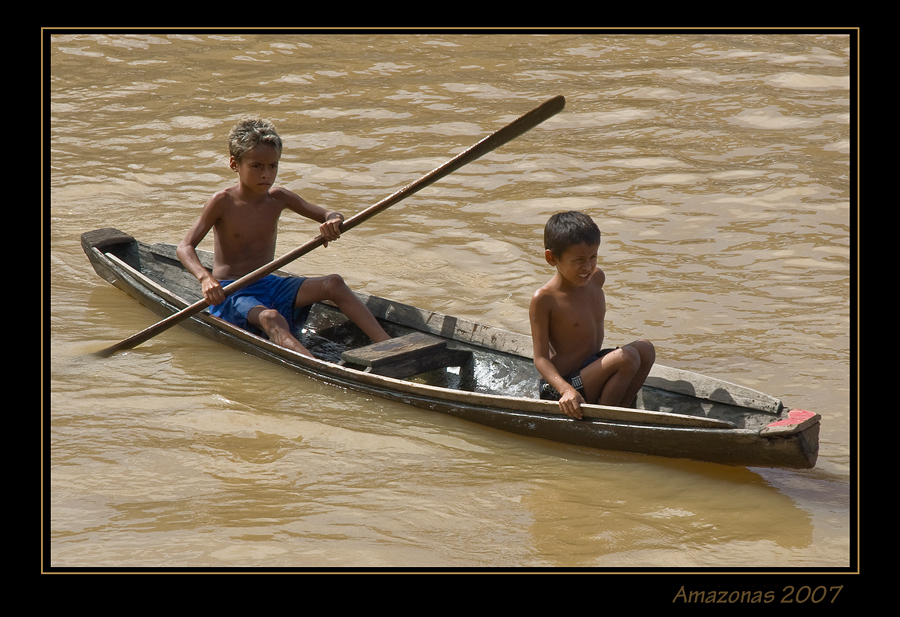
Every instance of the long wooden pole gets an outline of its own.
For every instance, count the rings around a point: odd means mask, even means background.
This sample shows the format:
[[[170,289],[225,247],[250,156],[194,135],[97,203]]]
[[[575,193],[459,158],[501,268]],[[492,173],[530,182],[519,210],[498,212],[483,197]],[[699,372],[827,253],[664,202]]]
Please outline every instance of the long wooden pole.
[[[409,196],[524,133],[562,110],[565,104],[564,96],[556,96],[483,139],[471,147],[411,184],[346,220],[341,224],[341,233],[346,232]],[[119,351],[135,347],[184,320],[198,313],[208,306],[206,300],[202,299],[155,324],[97,353],[103,357],[108,357]],[[324,244],[325,238],[321,234],[314,239],[250,273],[234,281],[222,290],[227,296],[273,272]]]

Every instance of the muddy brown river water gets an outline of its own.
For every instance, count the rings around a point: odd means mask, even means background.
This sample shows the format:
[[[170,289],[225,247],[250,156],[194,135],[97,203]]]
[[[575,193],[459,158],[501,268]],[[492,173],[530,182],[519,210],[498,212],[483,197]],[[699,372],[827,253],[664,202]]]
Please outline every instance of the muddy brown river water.
[[[56,32],[45,41],[49,191],[44,204],[46,311],[45,454],[46,568],[234,568],[847,568],[855,560],[854,498],[853,275],[852,38],[844,33],[689,34],[225,33],[175,31],[133,33]],[[566,96],[566,109],[554,118],[288,267],[302,274],[341,273],[353,288],[527,334],[529,297],[552,273],[542,256],[542,225],[554,211],[579,208],[594,217],[603,232],[599,264],[607,273],[608,342],[614,345],[642,336],[655,342],[660,362],[751,386],[823,416],[818,466],[808,471],[746,469],[582,449],[520,437],[321,384],[174,328],[129,352],[100,360],[89,353],[138,332],[158,319],[95,275],[78,243],[81,232],[111,225],[146,241],[179,242],[209,195],[233,182],[224,138],[240,116],[259,115],[273,120],[286,142],[278,182],[315,203],[352,214],[378,201],[557,93]],[[287,213],[280,220],[279,255],[315,236],[314,224]]]

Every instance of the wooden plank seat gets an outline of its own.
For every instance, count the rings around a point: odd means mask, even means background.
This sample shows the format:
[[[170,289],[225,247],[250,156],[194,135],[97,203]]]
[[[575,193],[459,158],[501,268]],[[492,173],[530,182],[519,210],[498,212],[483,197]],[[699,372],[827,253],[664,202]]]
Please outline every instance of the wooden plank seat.
[[[459,349],[448,348],[446,340],[420,332],[413,333],[343,352],[341,364],[353,368],[361,368],[366,372],[402,379],[421,373],[450,366],[464,366],[472,356],[471,352]]]

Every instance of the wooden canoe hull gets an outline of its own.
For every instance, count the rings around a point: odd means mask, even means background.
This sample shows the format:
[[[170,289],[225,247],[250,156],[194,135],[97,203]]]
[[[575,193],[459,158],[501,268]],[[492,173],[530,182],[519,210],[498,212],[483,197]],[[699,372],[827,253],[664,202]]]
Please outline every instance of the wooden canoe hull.
[[[777,399],[732,384],[664,366],[655,367],[641,394],[642,400],[663,401],[645,411],[586,405],[588,419],[577,421],[560,414],[557,405],[529,396],[466,391],[418,379],[404,380],[363,372],[331,361],[309,358],[285,349],[203,312],[181,322],[180,326],[199,335],[276,364],[301,375],[363,393],[438,412],[519,435],[541,438],[582,447],[752,467],[812,468],[818,453],[819,415],[784,408]],[[146,245],[115,229],[104,229],[82,234],[82,245],[97,274],[159,316],[165,318],[199,299],[199,284],[179,267],[172,245]],[[436,335],[490,357],[490,363],[478,369],[490,381],[497,381],[501,392],[515,381],[504,382],[507,361],[533,374],[522,387],[534,387],[537,375],[530,362],[530,337],[419,309],[377,297],[358,294],[383,324]],[[698,409],[726,409],[725,419],[667,412],[683,403]],[[326,321],[339,313],[333,307],[316,305],[314,313]]]

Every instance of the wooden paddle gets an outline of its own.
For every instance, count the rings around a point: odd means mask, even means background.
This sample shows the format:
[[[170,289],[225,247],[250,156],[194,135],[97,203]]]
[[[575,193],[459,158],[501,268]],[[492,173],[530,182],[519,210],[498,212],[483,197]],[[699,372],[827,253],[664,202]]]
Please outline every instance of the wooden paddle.
[[[416,181],[343,222],[340,231],[344,233],[407,197],[417,192],[465,165],[519,136],[562,110],[565,104],[564,96],[556,96],[480,141],[468,149]],[[203,299],[166,318],[152,326],[97,353],[100,357],[108,357],[119,351],[132,348],[203,310],[209,304]],[[227,296],[273,272],[320,246],[324,244],[324,236],[320,236],[227,285],[223,290]]]

